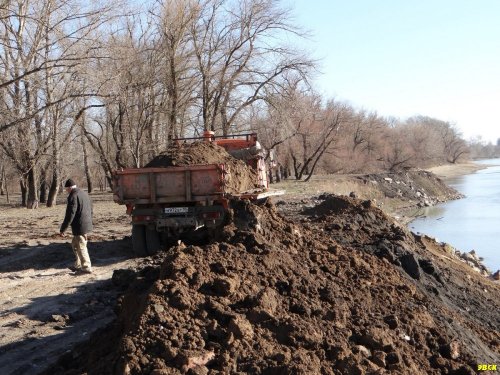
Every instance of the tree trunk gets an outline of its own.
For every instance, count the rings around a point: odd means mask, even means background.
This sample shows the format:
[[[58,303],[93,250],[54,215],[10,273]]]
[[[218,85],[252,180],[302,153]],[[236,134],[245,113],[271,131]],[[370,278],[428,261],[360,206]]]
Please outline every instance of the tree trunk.
[[[7,203],[10,203],[9,194],[9,192],[7,184],[5,186],[6,197]]]
[[[45,179],[43,179],[40,184],[40,194],[39,199],[40,203],[46,203],[47,201],[47,192],[48,188],[47,187],[47,183]]]
[[[26,181],[25,177],[22,177],[20,180],[21,198],[21,205],[22,207],[26,207],[27,193]]]
[[[283,167],[280,165],[278,165],[276,169],[276,180],[278,183],[281,182],[283,174]]]
[[[88,193],[92,193],[93,189],[93,185],[89,167],[88,162],[88,156],[86,148],[85,143],[82,138],[84,162],[84,168],[86,177]]]
[[[36,174],[35,169],[33,166],[29,171],[27,177],[27,185],[28,193],[27,208],[36,208],[35,205],[38,201],[37,177]]]
[[[112,188],[113,188],[113,185],[112,178],[111,174],[106,173],[105,175],[106,179],[107,182],[109,187]]]
[[[283,177],[284,179],[288,179],[291,176],[289,164],[288,163],[284,166],[283,171]]]
[[[49,207],[53,207],[57,202],[57,197],[59,189],[60,175],[59,176],[60,168],[60,144],[58,126],[54,123],[52,127],[52,174],[50,187],[47,201],[46,206]]]
[[[88,153],[86,147],[84,132],[85,117],[86,116],[82,115],[81,122],[81,132],[80,137],[83,154],[84,170],[86,178],[87,184],[88,193],[91,193],[93,190],[92,180],[91,177],[88,162]]]
[[[46,170],[44,167],[40,173],[40,191],[39,202],[42,203],[46,203],[47,199],[47,187],[46,174]]]
[[[171,79],[169,90],[170,97],[169,120],[169,125],[171,129],[171,133],[174,138],[178,137],[177,121],[178,111],[178,94],[177,77],[177,73],[175,63],[175,58],[172,52],[172,55],[169,60],[170,76],[170,81]],[[174,51],[175,47],[171,45],[172,51]]]
[[[59,187],[59,172],[55,169],[52,174],[52,180],[50,186],[48,197],[46,205],[48,207],[52,207],[57,204],[56,203]]]
[[[5,167],[3,165],[2,168],[0,175],[0,195],[5,195],[6,185],[5,171]]]
[[[222,135],[224,136],[228,136],[229,132],[229,127],[228,123],[226,107],[224,106],[223,106],[220,111],[221,119]]]
[[[308,148],[307,139],[306,135],[302,135],[303,153],[302,158],[303,156],[303,160],[302,165],[303,165],[302,169],[300,173],[300,179],[302,178],[303,174],[309,174],[308,171],[308,167],[309,163],[308,160],[308,156],[307,156],[309,151]]]
[[[296,180],[300,180],[302,179],[302,175],[304,170],[304,165],[303,167],[302,163],[298,162],[298,160],[293,154],[292,156],[293,165],[294,175]]]

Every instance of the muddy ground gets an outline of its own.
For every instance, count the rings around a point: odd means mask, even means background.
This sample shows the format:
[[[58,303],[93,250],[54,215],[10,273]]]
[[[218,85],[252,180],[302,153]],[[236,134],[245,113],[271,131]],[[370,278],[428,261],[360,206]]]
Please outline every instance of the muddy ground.
[[[95,229],[89,247],[96,274],[74,277],[67,268],[74,260],[68,240],[56,237],[65,208],[30,210],[2,206],[0,256],[1,297],[0,373],[4,374],[109,374],[248,373],[283,374],[375,374],[392,373],[415,374],[472,374],[478,363],[500,363],[500,288],[497,282],[483,277],[448,252],[447,248],[429,238],[414,235],[377,208],[382,201],[314,194],[291,194],[264,205],[256,206],[241,202],[233,206],[234,219],[212,243],[201,246],[181,245],[150,258],[134,259],[130,256],[129,220],[122,207],[110,202],[111,196],[95,196]],[[401,185],[400,178],[374,184],[372,176],[358,186],[385,184]]]

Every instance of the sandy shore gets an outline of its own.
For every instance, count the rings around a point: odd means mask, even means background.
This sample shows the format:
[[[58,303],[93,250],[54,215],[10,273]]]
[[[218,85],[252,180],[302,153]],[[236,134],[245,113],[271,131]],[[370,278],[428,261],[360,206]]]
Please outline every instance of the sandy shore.
[[[439,177],[443,179],[448,179],[457,177],[473,173],[479,170],[487,168],[487,165],[480,164],[472,162],[466,162],[468,163],[454,164],[449,164],[433,167],[426,170],[430,171]]]

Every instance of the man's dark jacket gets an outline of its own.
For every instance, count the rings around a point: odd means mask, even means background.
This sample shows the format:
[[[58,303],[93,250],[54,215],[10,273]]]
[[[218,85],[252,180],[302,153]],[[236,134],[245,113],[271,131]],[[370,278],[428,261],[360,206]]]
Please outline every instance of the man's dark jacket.
[[[88,233],[93,230],[92,219],[92,203],[87,193],[79,188],[74,188],[67,197],[67,205],[65,217],[60,229],[61,234],[71,225],[73,235],[83,235]]]

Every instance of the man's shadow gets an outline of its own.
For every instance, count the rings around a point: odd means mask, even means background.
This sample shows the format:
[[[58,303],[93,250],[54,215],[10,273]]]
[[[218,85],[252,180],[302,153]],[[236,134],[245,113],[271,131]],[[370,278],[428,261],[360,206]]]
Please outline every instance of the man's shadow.
[[[74,264],[75,256],[71,247],[71,237],[68,237],[68,243],[63,243],[59,242],[46,245],[26,246],[20,246],[0,249],[0,273],[14,272],[18,272],[30,269],[39,270],[46,270],[51,268],[60,269],[66,269]],[[94,242],[90,239],[88,245],[89,255],[93,266],[104,266],[128,259],[133,257],[131,240],[128,236],[120,240],[100,241]]]

